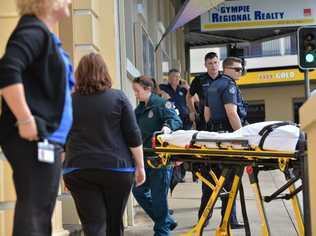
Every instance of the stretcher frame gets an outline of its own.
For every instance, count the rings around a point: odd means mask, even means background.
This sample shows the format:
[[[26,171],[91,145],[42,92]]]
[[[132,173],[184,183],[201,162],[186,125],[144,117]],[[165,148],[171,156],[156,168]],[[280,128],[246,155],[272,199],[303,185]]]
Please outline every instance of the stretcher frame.
[[[220,163],[224,167],[220,177],[218,179],[213,171],[209,172],[215,185],[211,183],[198,172],[194,173],[200,181],[213,190],[204,211],[197,224],[188,232],[181,235],[186,236],[198,236],[202,235],[205,222],[212,211],[226,180],[228,175],[232,170],[235,173],[231,190],[229,191],[227,207],[220,224],[216,230],[215,236],[231,236],[232,234],[229,224],[229,221],[234,203],[238,192],[238,189],[242,187],[241,180],[245,166],[247,166],[252,169],[247,170],[251,185],[256,196],[256,200],[262,228],[262,235],[267,236],[271,235],[264,207],[263,200],[259,185],[258,176],[260,168],[269,169],[280,169],[285,175],[286,179],[291,182],[284,188],[289,190],[290,194],[293,193],[290,197],[295,216],[296,221],[299,231],[299,236],[305,235],[304,224],[295,185],[290,180],[288,169],[292,168],[297,170],[301,170],[305,156],[305,150],[302,146],[298,151],[292,152],[266,151],[259,148],[252,148],[248,146],[247,149],[233,149],[227,145],[224,149],[221,145],[223,142],[232,141],[236,142],[240,141],[242,145],[247,145],[246,140],[214,140],[196,139],[191,142],[191,145],[183,148],[170,145],[162,141],[156,132],[153,138],[153,148],[145,149],[146,156],[153,156],[158,155],[158,158],[148,158],[147,162],[150,167],[157,168],[167,165],[171,162],[176,161],[189,162]],[[216,141],[219,149],[209,148],[194,145],[195,141],[204,142],[212,142]],[[245,235],[251,235],[248,222],[243,213],[245,224]],[[276,196],[280,193],[277,191]]]

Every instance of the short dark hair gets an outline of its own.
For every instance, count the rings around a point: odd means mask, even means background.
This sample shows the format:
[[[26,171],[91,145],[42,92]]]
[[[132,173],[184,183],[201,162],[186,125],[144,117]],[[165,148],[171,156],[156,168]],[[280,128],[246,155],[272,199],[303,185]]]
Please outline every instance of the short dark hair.
[[[94,53],[90,53],[90,54],[83,56],[80,61],[75,73],[76,81],[75,87],[75,91],[82,95],[92,95],[97,93],[100,91],[104,91],[107,89],[111,88],[112,84],[111,78],[109,74],[108,69],[101,55]]]
[[[218,58],[218,57],[217,53],[213,52],[210,52],[206,54],[204,58],[204,62],[205,61],[208,59],[212,60],[214,58]]]
[[[144,75],[134,78],[133,83],[137,83],[138,84],[145,89],[148,88],[154,89],[155,87],[155,85],[153,81],[153,78],[150,77],[145,75]]]
[[[237,57],[226,57],[228,58],[224,59],[223,64],[223,68],[229,67],[233,65],[234,62],[243,64],[242,63],[242,59],[241,59]]]
[[[168,75],[169,75],[173,73],[179,73],[181,72],[177,69],[173,68],[174,69],[170,69],[168,73]]]

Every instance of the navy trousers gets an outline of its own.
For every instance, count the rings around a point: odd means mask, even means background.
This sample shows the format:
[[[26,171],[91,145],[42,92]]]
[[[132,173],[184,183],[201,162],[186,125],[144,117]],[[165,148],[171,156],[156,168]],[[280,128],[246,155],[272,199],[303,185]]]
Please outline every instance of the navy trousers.
[[[146,180],[144,184],[138,187],[133,187],[133,194],[135,198],[139,204],[145,211],[154,222],[154,236],[170,236],[170,225],[174,224],[174,220],[169,213],[168,206],[167,197],[171,179],[172,173],[172,167],[167,168],[160,168],[158,169],[146,168]]]

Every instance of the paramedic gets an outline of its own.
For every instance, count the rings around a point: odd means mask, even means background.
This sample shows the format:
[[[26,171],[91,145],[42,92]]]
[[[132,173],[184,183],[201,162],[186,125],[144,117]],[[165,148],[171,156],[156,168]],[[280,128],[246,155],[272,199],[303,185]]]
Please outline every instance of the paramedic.
[[[133,89],[136,97],[140,102],[135,110],[136,118],[142,134],[142,138],[144,147],[151,147],[151,141],[153,133],[160,130],[166,133],[170,132],[172,130],[176,130],[182,128],[182,123],[180,119],[177,115],[170,102],[165,100],[152,92],[153,87],[153,83],[151,78],[147,76],[142,76],[134,79],[133,82]],[[154,222],[154,236],[169,236],[171,231],[178,225],[169,213],[168,208],[167,198],[172,172],[172,167],[156,168],[158,169],[152,168],[145,164],[146,180],[143,185],[133,188],[133,194],[137,201]]]
[[[235,82],[240,79],[243,68],[241,59],[234,57],[228,57],[223,62],[223,72],[224,74],[211,85],[208,91],[204,113],[206,122],[208,123],[209,131],[227,131],[231,132],[241,128],[247,115],[246,106],[241,96],[240,91]],[[241,228],[245,225],[237,221],[236,212],[236,205],[234,205],[230,220],[231,228]],[[228,197],[222,197],[222,216],[223,216],[227,205]],[[233,174],[226,179],[228,184],[223,187],[230,190],[233,178]]]

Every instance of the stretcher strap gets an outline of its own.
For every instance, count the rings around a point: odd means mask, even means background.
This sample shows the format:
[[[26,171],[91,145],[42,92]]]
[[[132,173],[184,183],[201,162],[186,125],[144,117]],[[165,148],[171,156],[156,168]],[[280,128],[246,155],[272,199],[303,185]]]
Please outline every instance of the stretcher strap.
[[[190,146],[194,146],[197,140],[197,136],[199,132],[195,132],[192,136],[190,143]]]
[[[264,128],[260,130],[259,135],[263,137],[260,140],[259,145],[258,145],[260,149],[264,150],[263,146],[266,139],[269,134],[277,128],[282,127],[280,126],[293,125],[297,126],[295,125],[297,124],[290,122],[278,122],[280,123],[276,123],[269,125],[265,126]]]
[[[195,145],[197,141],[198,142],[202,142],[215,143],[218,148],[221,148],[221,144],[226,142],[231,143],[237,143],[241,145],[241,146],[245,148],[249,148],[249,141],[246,139],[239,140],[231,139],[219,139],[207,138],[203,138],[201,139],[197,138],[197,136],[199,132],[195,132],[192,136],[190,143],[190,145],[191,147]]]

